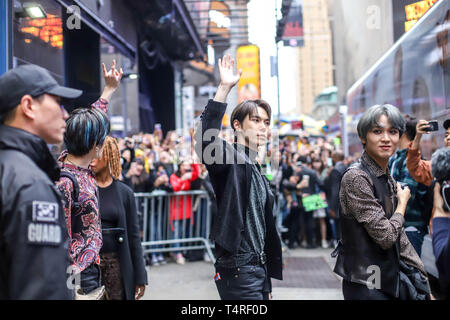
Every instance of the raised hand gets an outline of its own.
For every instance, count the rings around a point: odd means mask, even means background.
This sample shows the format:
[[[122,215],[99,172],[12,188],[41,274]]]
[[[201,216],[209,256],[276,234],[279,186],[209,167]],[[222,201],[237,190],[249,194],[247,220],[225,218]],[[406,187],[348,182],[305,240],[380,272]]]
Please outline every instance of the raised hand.
[[[221,82],[220,84],[224,86],[234,87],[239,81],[242,74],[242,70],[240,70],[236,73],[234,72],[235,60],[231,58],[231,55],[227,55],[222,58],[224,59],[219,59],[218,64]]]
[[[103,62],[102,65],[103,73],[105,81],[105,87],[103,92],[101,96],[101,99],[103,99],[107,101],[110,101],[112,96],[120,84],[121,80],[123,76],[123,72],[122,68],[120,68],[120,72],[116,70],[116,60],[113,60],[112,67],[111,65],[111,70],[107,70],[105,65]]]
[[[219,59],[218,64],[221,82],[220,83],[218,89],[214,98],[214,102],[215,101],[223,103],[226,102],[227,97],[232,88],[238,83],[242,74],[242,70],[239,70],[236,74],[234,71],[234,67],[235,63],[234,59],[232,59],[230,55],[227,55],[222,58],[224,59]]]
[[[117,89],[123,76],[123,72],[122,68],[120,68],[120,72],[116,70],[116,60],[113,60],[112,67],[111,65],[111,70],[108,71],[104,63],[102,63],[103,72],[106,85],[106,87],[111,87],[109,88]]]

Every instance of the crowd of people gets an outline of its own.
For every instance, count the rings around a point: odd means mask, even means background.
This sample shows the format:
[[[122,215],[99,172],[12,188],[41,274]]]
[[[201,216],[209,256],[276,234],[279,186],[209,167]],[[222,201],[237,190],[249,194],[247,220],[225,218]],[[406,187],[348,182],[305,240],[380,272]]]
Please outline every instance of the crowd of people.
[[[446,131],[443,148],[437,151],[430,162],[422,159],[420,151],[421,136],[432,133],[429,122],[402,115],[396,107],[389,105],[372,106],[362,115],[357,128],[363,148],[363,153],[345,157],[337,138],[321,136],[282,137],[271,151],[268,140],[272,108],[263,100],[244,101],[235,108],[231,116],[231,131],[222,131],[221,121],[226,109],[227,96],[242,74],[234,72],[234,62],[228,55],[218,62],[221,82],[214,98],[208,102],[197,127],[184,136],[172,130],[164,136],[159,123],[153,133],[142,133],[123,138],[112,138],[107,111],[109,102],[120,83],[123,73],[114,63],[109,71],[103,64],[105,87],[100,99],[87,108],[76,109],[69,115],[61,105],[61,99],[74,99],[81,95],[81,91],[59,86],[46,69],[35,66],[21,66],[0,77],[0,223],[0,299],[141,299],[148,283],[145,262],[154,266],[167,262],[161,252],[145,257],[141,242],[154,239],[143,239],[144,220],[140,208],[136,206],[136,194],[163,191],[173,195],[166,209],[172,237],[179,240],[181,227],[196,214],[195,196],[176,196],[177,192],[204,189],[209,198],[211,221],[209,238],[215,243],[216,268],[215,283],[222,299],[270,299],[272,290],[271,278],[282,280],[282,240],[290,248],[334,248],[333,256],[337,258],[335,272],[343,278],[344,299],[431,299],[428,277],[420,257],[424,236],[431,231],[442,288],[449,290],[449,214],[448,200],[450,151],[450,118],[441,125]],[[381,286],[370,289],[365,269],[374,265],[381,269]],[[182,248],[176,246],[171,255],[179,265],[186,262]],[[48,145],[63,145],[63,151],[55,158],[48,150]],[[210,162],[203,154],[211,148],[220,161]],[[207,130],[212,130],[214,139],[203,139]],[[69,285],[67,275],[75,278],[74,286]]]
[[[300,247],[311,248],[320,247],[327,248],[336,244],[338,239],[338,226],[336,221],[338,212],[337,192],[340,182],[339,176],[349,164],[353,163],[355,158],[351,156],[345,158],[343,153],[334,143],[335,139],[328,138],[324,136],[313,137],[305,133],[300,137],[282,137],[279,150],[275,153],[269,154],[273,159],[267,156],[262,166],[270,182],[272,190],[278,195],[277,202],[279,213],[278,219],[285,241],[290,248]],[[122,172],[121,180],[125,182],[136,192],[150,193],[156,190],[162,190],[170,192],[193,190],[189,185],[179,188],[180,182],[202,180],[198,185],[209,184],[206,166],[199,163],[196,153],[189,153],[184,157],[180,157],[180,150],[191,150],[190,146],[181,135],[174,131],[168,132],[165,137],[161,138],[161,133],[156,129],[153,133],[141,133],[124,138],[117,138],[121,152]],[[301,197],[305,193],[311,195],[326,195],[324,203],[329,206],[306,212],[302,208]],[[311,185],[308,190],[300,190],[306,183],[301,184],[303,178],[310,179]],[[230,135],[224,134],[225,138],[230,141]],[[183,173],[177,175],[178,167]],[[276,165],[269,160],[277,161]],[[190,218],[188,212],[185,217]],[[158,263],[154,258],[152,262]]]

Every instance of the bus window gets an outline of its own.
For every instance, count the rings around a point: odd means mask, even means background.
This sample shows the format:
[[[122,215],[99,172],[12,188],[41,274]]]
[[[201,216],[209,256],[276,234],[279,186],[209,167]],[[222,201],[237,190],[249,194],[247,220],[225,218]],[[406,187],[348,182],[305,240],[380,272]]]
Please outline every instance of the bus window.
[[[412,112],[417,118],[422,119],[431,119],[432,115],[432,111],[430,103],[430,97],[428,88],[422,76],[419,76],[414,82],[413,89],[413,93]]]

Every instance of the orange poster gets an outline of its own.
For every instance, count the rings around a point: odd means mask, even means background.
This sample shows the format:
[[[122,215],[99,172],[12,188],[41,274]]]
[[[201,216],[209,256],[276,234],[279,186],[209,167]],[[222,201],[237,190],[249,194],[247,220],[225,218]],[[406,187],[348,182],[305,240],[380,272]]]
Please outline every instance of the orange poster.
[[[242,101],[249,100],[260,99],[261,95],[260,78],[260,60],[259,47],[255,45],[246,45],[238,48],[236,56],[237,58],[237,70],[242,69],[242,75],[240,80],[238,84],[238,103],[241,103]]]

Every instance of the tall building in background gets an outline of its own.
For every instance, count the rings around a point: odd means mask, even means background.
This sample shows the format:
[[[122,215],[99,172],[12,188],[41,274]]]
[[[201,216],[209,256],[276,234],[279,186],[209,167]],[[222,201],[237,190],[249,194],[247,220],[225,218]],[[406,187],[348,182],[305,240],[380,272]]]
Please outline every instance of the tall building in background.
[[[341,104],[346,104],[346,94],[349,88],[366,72],[370,69],[373,65],[394,43],[393,20],[393,15],[392,2],[384,0],[360,0],[356,1],[340,0],[328,0],[333,38],[333,48],[335,71],[335,82],[338,89],[338,102]]]
[[[296,89],[297,99],[296,113],[310,114],[313,108],[314,102],[314,98],[326,88],[334,85],[333,72],[332,32],[331,31],[328,10],[328,4],[327,0],[303,0],[303,17],[304,39],[304,46],[297,48],[298,60],[298,73]]]

